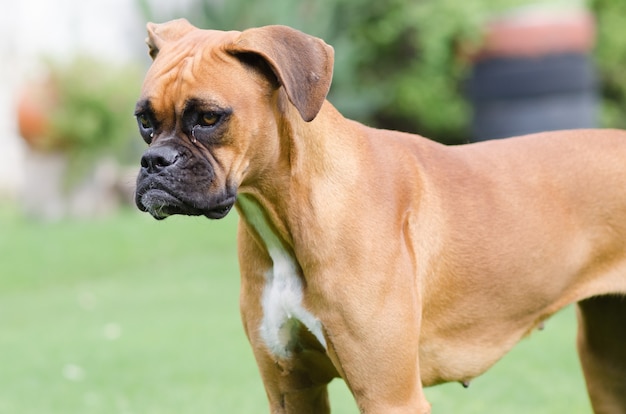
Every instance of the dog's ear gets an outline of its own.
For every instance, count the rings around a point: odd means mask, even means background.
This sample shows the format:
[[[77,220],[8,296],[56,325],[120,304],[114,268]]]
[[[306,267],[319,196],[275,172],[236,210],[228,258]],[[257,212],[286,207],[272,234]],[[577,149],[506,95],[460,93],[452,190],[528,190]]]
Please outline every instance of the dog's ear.
[[[146,43],[149,48],[149,55],[154,59],[155,59],[161,47],[168,42],[177,40],[195,28],[185,19],[177,19],[162,24],[150,23],[147,24],[148,37],[146,39]]]
[[[234,55],[254,54],[259,56],[267,63],[279,82],[283,86],[290,101],[298,110],[302,118],[308,122],[314,119],[324,103],[329,90],[332,77],[334,56],[334,50],[322,40],[286,26],[267,26],[245,30],[232,44],[227,46],[226,50]]]

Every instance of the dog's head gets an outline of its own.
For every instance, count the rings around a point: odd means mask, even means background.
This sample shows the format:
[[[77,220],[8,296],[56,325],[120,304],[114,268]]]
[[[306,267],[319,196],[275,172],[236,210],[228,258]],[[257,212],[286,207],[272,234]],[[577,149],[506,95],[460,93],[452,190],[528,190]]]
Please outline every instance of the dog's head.
[[[162,24],[148,24],[148,44],[153,62],[146,76],[135,113],[140,133],[149,146],[142,157],[136,192],[136,205],[143,211],[147,211],[159,220],[173,214],[202,215],[211,218],[223,218],[235,203],[239,186],[254,175],[272,168],[280,149],[280,119],[285,111],[285,105],[294,105],[303,121],[309,122],[314,119],[324,102],[332,76],[333,50],[321,40],[284,26],[269,26],[238,32],[225,32],[197,29],[184,20],[177,20]]]

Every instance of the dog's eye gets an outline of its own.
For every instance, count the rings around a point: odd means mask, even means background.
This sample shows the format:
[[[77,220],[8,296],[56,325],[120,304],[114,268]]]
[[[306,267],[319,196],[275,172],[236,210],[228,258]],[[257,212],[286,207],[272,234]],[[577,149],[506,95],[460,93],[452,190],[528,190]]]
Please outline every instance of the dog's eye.
[[[154,130],[152,122],[149,116],[144,113],[136,114],[136,118],[138,123],[140,133],[142,137],[146,143],[150,144],[154,135]]]
[[[146,114],[141,114],[137,116],[137,119],[142,129],[148,129],[152,127],[149,119]]]
[[[208,112],[201,115],[199,121],[199,125],[205,127],[210,127],[214,126],[220,121],[221,117],[221,115],[217,113],[212,112]]]
[[[223,128],[220,128],[228,119],[232,111],[229,109],[218,109],[214,110],[208,109],[196,111],[194,107],[183,115],[183,121],[186,126],[191,142],[195,144],[199,142],[206,146],[212,146],[219,145],[223,134]]]

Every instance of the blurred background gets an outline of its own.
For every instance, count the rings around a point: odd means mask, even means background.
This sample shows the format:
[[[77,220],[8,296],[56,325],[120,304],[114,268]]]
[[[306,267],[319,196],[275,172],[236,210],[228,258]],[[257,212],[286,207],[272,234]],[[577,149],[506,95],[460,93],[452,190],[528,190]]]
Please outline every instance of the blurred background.
[[[620,73],[626,53],[620,18],[626,6],[611,0],[479,0],[465,3],[452,0],[393,0],[383,3],[364,0],[304,0],[300,1],[192,0],[173,2],[153,0],[64,0],[51,4],[45,1],[27,0],[10,4],[2,15],[0,89],[0,198],[18,200],[25,213],[53,219],[69,215],[89,216],[109,213],[132,194],[132,172],[122,166],[134,166],[141,148],[131,115],[142,75],[149,63],[143,43],[146,20],[160,22],[183,16],[202,28],[239,29],[268,24],[286,24],[323,38],[337,50],[334,77],[329,99],[346,116],[374,126],[415,132],[450,145],[544,130],[596,126],[623,127],[626,83]]]
[[[134,180],[143,146],[132,115],[143,75],[150,62],[144,42],[146,22],[185,17],[198,27],[229,30],[269,24],[286,24],[324,39],[335,48],[335,72],[329,100],[346,116],[376,127],[405,130],[453,145],[545,130],[590,127],[625,127],[626,95],[626,38],[623,25],[626,3],[618,0],[388,0],[178,0],[24,0],[4,4],[0,19],[0,342],[0,413],[263,412],[264,393],[238,321],[234,215],[219,223],[177,216],[159,224],[132,209]],[[428,390],[436,412],[590,412],[574,349],[575,321],[571,308],[559,317],[559,327],[532,336],[467,391],[454,384]],[[337,412],[357,412],[345,389],[337,385]]]

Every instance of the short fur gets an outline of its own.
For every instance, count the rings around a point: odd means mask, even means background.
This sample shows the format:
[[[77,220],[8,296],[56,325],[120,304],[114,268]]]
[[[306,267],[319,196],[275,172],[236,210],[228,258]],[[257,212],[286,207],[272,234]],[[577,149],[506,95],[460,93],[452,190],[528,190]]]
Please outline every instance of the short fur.
[[[567,304],[577,303],[579,321],[578,348],[595,413],[626,413],[626,132],[611,130],[586,130],[553,132],[451,148],[415,135],[370,128],[342,117],[325,99],[332,76],[333,50],[321,40],[279,25],[238,32],[203,31],[180,20],[149,27],[149,43],[154,62],[146,77],[137,111],[141,133],[151,145],[144,155],[137,188],[137,205],[160,219],[172,214],[192,214],[221,219],[235,203],[241,217],[238,238],[241,279],[241,315],[266,388],[271,413],[329,413],[326,384],[337,375],[345,380],[363,413],[430,413],[421,387],[449,381],[465,382],[483,373],[535,327]],[[278,274],[285,286],[272,290],[272,281]]]

